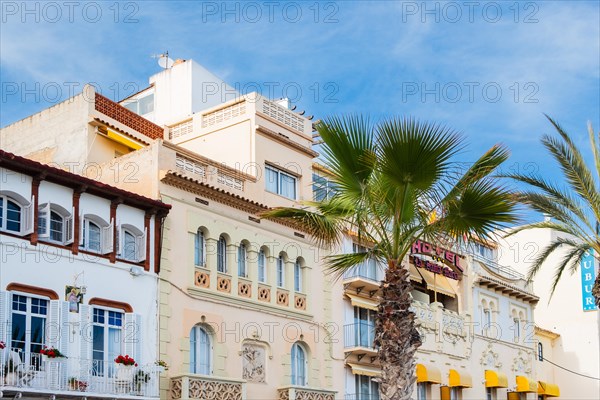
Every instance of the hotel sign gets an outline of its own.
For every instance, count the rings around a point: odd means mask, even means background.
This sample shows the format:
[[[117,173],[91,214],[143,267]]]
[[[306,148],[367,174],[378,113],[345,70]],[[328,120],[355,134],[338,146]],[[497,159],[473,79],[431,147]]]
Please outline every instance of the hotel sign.
[[[410,256],[409,259],[415,266],[419,268],[423,268],[433,273],[443,275],[448,278],[456,280],[460,280],[460,274],[450,268],[434,263],[430,261],[419,258],[414,256]]]
[[[593,250],[585,254],[581,261],[580,269],[581,271],[582,299],[583,311],[596,311],[598,309],[595,303],[595,299],[592,294],[592,290],[596,277],[596,260],[593,254]]]
[[[430,256],[433,258],[443,262],[457,269],[461,272],[464,272],[464,270],[460,264],[460,260],[462,256],[451,251],[438,246],[421,240],[417,240],[413,245],[411,250],[411,254],[422,254]]]

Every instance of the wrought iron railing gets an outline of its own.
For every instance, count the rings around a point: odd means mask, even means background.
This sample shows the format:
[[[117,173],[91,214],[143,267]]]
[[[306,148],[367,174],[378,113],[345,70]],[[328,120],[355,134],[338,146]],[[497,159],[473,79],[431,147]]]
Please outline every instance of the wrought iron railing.
[[[359,322],[355,323],[344,325],[344,347],[346,348],[361,347],[374,349],[375,329],[374,325],[366,322]]]
[[[70,357],[50,358],[37,353],[24,352],[17,348],[0,349],[0,389],[5,390],[16,389],[23,391],[30,389],[37,392],[47,390],[53,393],[83,392],[91,394],[123,395],[138,396],[146,398],[159,398],[159,384],[161,368],[154,365],[125,367],[113,362],[106,363],[100,360],[93,360]]]

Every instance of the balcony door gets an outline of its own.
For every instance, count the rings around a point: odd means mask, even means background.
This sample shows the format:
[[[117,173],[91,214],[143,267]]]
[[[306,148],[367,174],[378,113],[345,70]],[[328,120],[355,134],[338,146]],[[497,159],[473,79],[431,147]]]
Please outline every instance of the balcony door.
[[[356,344],[362,347],[373,347],[374,336],[375,328],[375,312],[364,308],[354,307],[355,336]]]

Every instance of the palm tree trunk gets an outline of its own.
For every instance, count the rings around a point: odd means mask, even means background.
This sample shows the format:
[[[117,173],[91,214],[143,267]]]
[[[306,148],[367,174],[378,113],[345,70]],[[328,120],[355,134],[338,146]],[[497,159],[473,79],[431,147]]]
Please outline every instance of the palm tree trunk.
[[[380,380],[380,396],[382,400],[408,400],[412,398],[414,384],[416,380],[416,368],[414,356],[421,343],[421,337],[415,327],[415,315],[409,308],[411,304],[410,294],[412,287],[409,281],[409,275],[407,269],[397,265],[395,261],[390,261],[386,273],[385,279],[382,283],[382,295],[376,323],[376,338],[375,343],[379,348],[379,358],[382,369],[382,374]]]

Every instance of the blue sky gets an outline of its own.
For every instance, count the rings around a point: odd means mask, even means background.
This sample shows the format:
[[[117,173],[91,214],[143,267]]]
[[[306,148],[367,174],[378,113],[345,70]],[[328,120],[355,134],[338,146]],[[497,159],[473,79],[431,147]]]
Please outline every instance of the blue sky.
[[[148,77],[160,69],[150,56],[168,50],[173,58],[193,59],[241,90],[259,85],[265,94],[280,97],[284,86],[298,107],[317,118],[333,114],[361,112],[376,117],[408,115],[445,124],[463,133],[470,144],[463,157],[467,162],[496,142],[509,145],[513,154],[507,167],[528,172],[537,171],[553,177],[556,173],[538,141],[542,134],[553,133],[542,113],[552,115],[573,135],[581,146],[587,146],[586,122],[591,121],[597,131],[600,127],[600,7],[598,1],[478,2],[424,2],[379,1],[309,2],[256,1],[244,2],[76,2],[70,7],[63,2],[29,3],[3,1],[0,39],[2,92],[0,122],[2,127],[58,102],[72,91],[79,92],[84,82],[95,82],[104,94],[116,100],[147,84]]]

